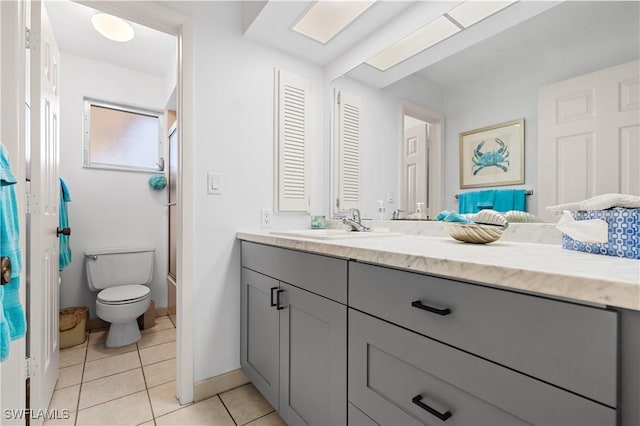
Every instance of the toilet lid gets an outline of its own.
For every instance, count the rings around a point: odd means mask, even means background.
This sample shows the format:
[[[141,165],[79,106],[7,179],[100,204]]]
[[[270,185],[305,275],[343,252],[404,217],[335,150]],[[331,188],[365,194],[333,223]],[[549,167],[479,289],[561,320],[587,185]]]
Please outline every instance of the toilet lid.
[[[122,286],[111,287],[103,290],[98,293],[98,301],[109,304],[117,304],[130,303],[147,297],[150,293],[149,287],[142,285],[126,285]]]

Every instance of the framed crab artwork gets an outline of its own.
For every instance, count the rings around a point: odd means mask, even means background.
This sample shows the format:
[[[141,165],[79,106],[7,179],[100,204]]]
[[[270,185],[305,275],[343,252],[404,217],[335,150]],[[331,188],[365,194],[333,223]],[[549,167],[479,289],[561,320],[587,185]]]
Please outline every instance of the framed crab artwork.
[[[524,184],[524,118],[460,133],[460,188],[469,188]]]

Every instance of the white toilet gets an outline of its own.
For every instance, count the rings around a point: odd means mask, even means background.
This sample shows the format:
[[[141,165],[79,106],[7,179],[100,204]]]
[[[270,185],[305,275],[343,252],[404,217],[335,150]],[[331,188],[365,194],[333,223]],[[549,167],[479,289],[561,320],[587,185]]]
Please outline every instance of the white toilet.
[[[99,318],[111,323],[106,342],[106,347],[118,347],[127,345],[138,341],[141,336],[137,321],[138,317],[146,311],[150,303],[150,288],[153,272],[154,248],[120,248],[118,249],[92,249],[84,252],[88,285],[91,290],[99,291],[96,302],[96,313]]]

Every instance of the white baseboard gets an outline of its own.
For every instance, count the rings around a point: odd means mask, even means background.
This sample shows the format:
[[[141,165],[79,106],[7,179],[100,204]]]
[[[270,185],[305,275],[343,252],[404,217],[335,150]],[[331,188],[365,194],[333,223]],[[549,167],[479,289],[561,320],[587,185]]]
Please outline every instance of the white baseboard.
[[[250,382],[250,381],[240,368],[199,382],[194,384],[194,402],[197,402],[206,399],[215,395],[240,386]]]

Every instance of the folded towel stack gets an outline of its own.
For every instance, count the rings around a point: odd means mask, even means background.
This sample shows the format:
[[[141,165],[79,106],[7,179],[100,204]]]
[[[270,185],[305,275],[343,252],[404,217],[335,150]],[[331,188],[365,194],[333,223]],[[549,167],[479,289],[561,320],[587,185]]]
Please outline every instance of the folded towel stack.
[[[606,210],[613,208],[623,208],[636,209],[640,208],[640,196],[625,194],[610,193],[595,196],[579,202],[556,205],[546,207],[547,210],[552,211],[565,211],[563,210],[574,211]]]
[[[9,258],[12,266],[12,272],[9,284],[1,286],[0,299],[2,310],[0,317],[0,362],[8,356],[10,348],[10,341],[23,337],[26,331],[26,325],[24,313],[19,298],[19,277],[21,269],[21,255],[19,243],[19,222],[17,198],[15,190],[16,179],[11,170],[6,148],[0,143],[0,256]]]

